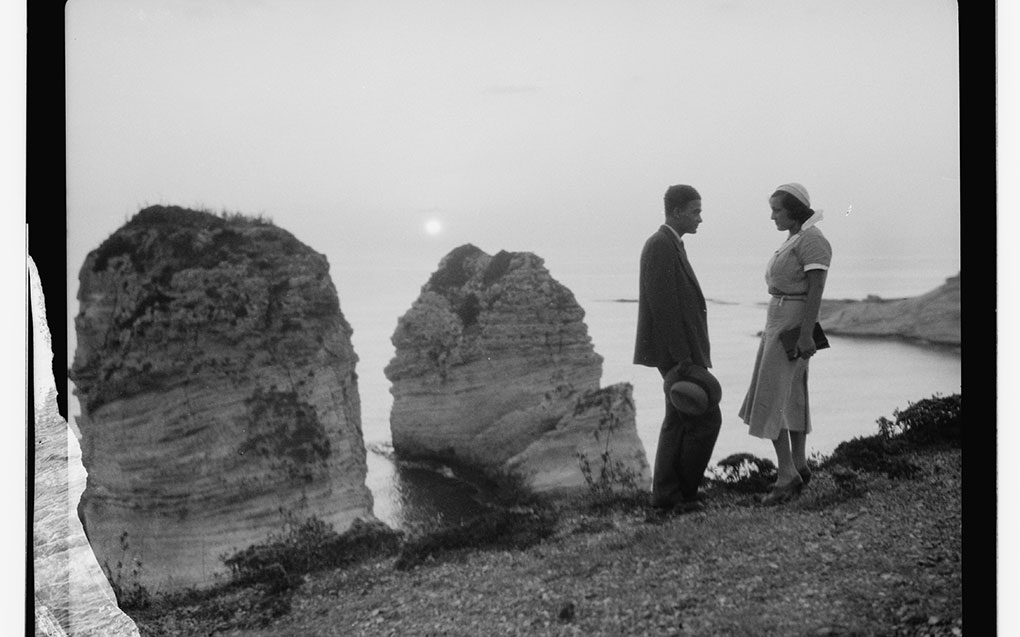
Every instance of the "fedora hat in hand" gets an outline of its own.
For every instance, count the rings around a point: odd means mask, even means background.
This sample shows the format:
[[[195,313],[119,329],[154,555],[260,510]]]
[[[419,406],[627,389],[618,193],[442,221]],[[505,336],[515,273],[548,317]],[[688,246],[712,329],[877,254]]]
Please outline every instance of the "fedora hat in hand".
[[[702,415],[709,409],[719,404],[721,397],[721,386],[718,381],[706,368],[690,363],[681,363],[668,372],[664,379],[664,387],[671,404],[681,413],[687,415]]]

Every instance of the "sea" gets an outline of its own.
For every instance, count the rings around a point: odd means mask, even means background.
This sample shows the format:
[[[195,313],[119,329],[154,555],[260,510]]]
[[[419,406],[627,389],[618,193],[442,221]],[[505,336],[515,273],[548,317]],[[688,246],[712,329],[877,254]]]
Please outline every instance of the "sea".
[[[401,263],[391,260],[331,259],[330,275],[338,291],[342,312],[353,329],[364,441],[368,452],[367,484],[373,495],[375,516],[392,527],[407,530],[442,523],[457,523],[486,510],[486,493],[441,465],[407,464],[393,460],[389,422],[392,397],[383,370],[395,354],[391,339],[399,317],[407,311],[439,262],[420,255]],[[813,431],[808,437],[808,454],[830,454],[840,442],[878,432],[876,421],[925,398],[961,392],[961,350],[884,338],[829,336],[831,347],[811,358],[809,388]],[[768,302],[764,281],[764,261],[756,254],[736,258],[699,252],[696,244],[687,249],[707,301],[713,372],[722,385],[722,426],[709,467],[731,454],[745,452],[773,460],[772,443],[750,437],[737,414],[749,382]],[[631,364],[636,329],[638,269],[635,254],[592,258],[543,256],[552,277],[570,289],[582,308],[595,351],[604,357],[601,386],[627,382],[633,386],[638,434],[651,465],[663,416],[662,382],[657,370]],[[829,272],[824,297],[830,299],[862,299],[872,294],[889,300],[927,293],[959,272],[959,261],[939,256],[843,257]],[[72,463],[79,452],[76,439],[68,437]],[[83,476],[72,471],[82,482],[70,491],[75,499],[83,487]]]

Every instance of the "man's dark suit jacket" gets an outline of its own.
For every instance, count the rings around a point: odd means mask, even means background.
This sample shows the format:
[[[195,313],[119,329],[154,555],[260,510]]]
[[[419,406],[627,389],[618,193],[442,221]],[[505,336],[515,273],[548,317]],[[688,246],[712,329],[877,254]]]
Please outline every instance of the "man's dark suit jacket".
[[[706,303],[698,282],[687,258],[683,245],[669,228],[663,226],[646,241],[641,255],[637,336],[633,363],[658,368],[671,367],[682,362],[689,361],[706,368],[711,366]]]

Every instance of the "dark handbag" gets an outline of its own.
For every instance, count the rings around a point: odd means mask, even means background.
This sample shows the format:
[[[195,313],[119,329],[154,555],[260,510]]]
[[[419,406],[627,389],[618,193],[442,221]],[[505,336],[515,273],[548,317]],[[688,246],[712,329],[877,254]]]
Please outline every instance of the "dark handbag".
[[[799,338],[800,332],[800,326],[779,333],[779,338],[790,361],[796,360],[796,344]],[[816,322],[813,331],[813,337],[816,348],[819,350],[831,347],[819,323]]]

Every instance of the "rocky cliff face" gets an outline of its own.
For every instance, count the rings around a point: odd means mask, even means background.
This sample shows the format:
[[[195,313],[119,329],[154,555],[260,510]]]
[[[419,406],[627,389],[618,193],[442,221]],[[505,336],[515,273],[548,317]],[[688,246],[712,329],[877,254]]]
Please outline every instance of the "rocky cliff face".
[[[159,590],[208,585],[224,572],[221,557],[279,532],[286,516],[318,516],[342,532],[358,517],[371,517],[372,497],[365,485],[366,466],[351,329],[341,312],[326,260],[283,230],[268,223],[235,215],[229,218],[173,207],[151,207],[140,212],[87,257],[80,273],[77,349],[70,374],[81,406],[82,460],[89,478],[79,507],[91,545],[115,587]]]
[[[99,566],[75,512],[74,504],[84,485],[74,480],[68,452],[68,426],[57,412],[55,391],[47,399],[48,407],[37,411],[35,422],[35,492],[33,530],[33,572],[36,622],[40,627],[48,619],[53,624],[42,632],[48,636],[66,635],[99,636],[106,637],[139,635],[136,626],[118,607],[114,592]]]
[[[393,338],[395,356],[385,370],[394,400],[390,419],[394,450],[403,457],[436,459],[456,465],[466,465],[496,477],[513,472],[535,491],[555,491],[584,485],[577,454],[584,453],[597,465],[609,433],[611,457],[624,463],[644,484],[648,481],[648,464],[636,430],[631,386],[623,384],[600,390],[602,357],[595,353],[583,319],[584,313],[569,290],[551,277],[542,260],[533,254],[501,252],[492,257],[469,243],[452,251],[442,261],[408,312],[400,318]]]
[[[941,286],[920,296],[905,299],[887,300],[871,297],[861,301],[824,301],[820,313],[820,323],[828,333],[841,335],[899,337],[943,345],[961,346],[961,283],[959,274],[950,278]]]
[[[34,406],[34,488],[32,542],[35,634],[50,637],[69,635],[85,637],[136,637],[140,634],[132,620],[119,609],[112,589],[96,560],[75,512],[75,506],[84,487],[81,464],[70,451],[69,445],[74,444],[67,423],[58,413],[56,384],[52,374],[52,343],[48,327],[45,323],[45,305],[35,264],[29,259],[33,338],[32,342]]]

